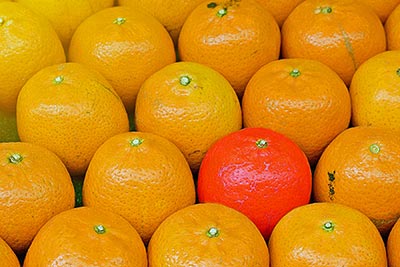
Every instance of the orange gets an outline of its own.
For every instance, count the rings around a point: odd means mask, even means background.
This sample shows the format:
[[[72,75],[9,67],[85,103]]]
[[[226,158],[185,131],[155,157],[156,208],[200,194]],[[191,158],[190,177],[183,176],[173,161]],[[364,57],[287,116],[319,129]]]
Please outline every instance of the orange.
[[[367,5],[371,7],[377,14],[383,23],[385,23],[388,17],[391,13],[396,7],[396,6],[400,4],[400,0],[389,0],[391,1],[385,0],[363,0],[362,2]]]
[[[274,17],[280,27],[281,27],[288,16],[293,10],[297,5],[304,1],[305,0],[256,0],[265,7]]]
[[[20,264],[18,259],[15,253],[14,252],[6,242],[1,238],[0,239],[0,247],[1,263],[2,265],[0,266],[9,267],[20,267]]]
[[[344,205],[332,203],[313,203],[296,208],[284,216],[278,223],[274,229],[268,244],[270,250],[271,262],[271,267],[281,267],[286,266],[307,267],[311,266],[315,267],[338,266],[367,267],[386,267],[387,265],[385,246],[381,236],[372,222],[362,213],[357,210]]]
[[[385,26],[385,30],[387,38],[387,46],[388,50],[396,50],[400,49],[400,3],[391,13],[388,18],[384,26]]]
[[[400,50],[393,50],[380,53],[363,63],[355,73],[350,88],[350,92],[352,107],[352,123],[355,127],[359,125],[366,126],[373,126],[387,128],[393,130],[400,130],[400,90],[399,86],[400,80]]]
[[[183,24],[188,16],[195,7],[205,0],[118,0],[118,5],[123,6],[129,6],[141,9],[146,12],[153,16],[162,23],[169,33],[175,44],[177,44],[180,31]]]
[[[368,6],[360,2],[351,0],[307,0],[298,5],[291,13],[284,23],[281,30],[282,38],[282,58],[306,58],[318,60],[332,68],[344,81],[349,86],[353,75],[356,69],[367,59],[377,54],[386,50],[386,40],[384,28],[377,14]]]
[[[121,100],[106,79],[99,73],[83,65],[76,63],[67,63],[46,67],[29,79],[20,92],[17,103],[17,121],[18,133],[22,141],[31,142],[44,146],[57,154],[67,167],[71,175],[76,176],[84,174],[91,158],[98,147],[107,139],[112,136],[129,130],[129,124],[127,115]]]
[[[168,139],[178,146],[189,163],[192,170],[196,172],[208,148],[217,140],[225,135],[240,129],[242,125],[241,109],[238,98],[229,82],[220,74],[214,70],[204,65],[192,62],[178,62],[169,65],[149,77],[142,86],[137,97],[135,116],[136,130],[146,132],[152,132]]]
[[[3,112],[0,108],[0,142],[8,142],[19,141],[19,138],[17,130],[16,117],[14,113]]]
[[[254,224],[243,214],[221,204],[209,203],[192,205],[176,212],[170,216],[158,227],[149,244],[148,249],[149,267],[174,266],[179,267],[194,266],[229,266],[233,267],[254,266],[261,266],[265,267],[269,266],[269,253],[266,243]]]
[[[169,215],[182,208],[195,203],[195,190],[193,177],[188,164],[180,150],[173,143],[162,137],[151,133],[129,132],[111,137],[97,150],[90,164],[85,177],[82,192],[84,205],[96,207],[111,211],[120,214],[132,224],[146,244],[160,223]]]
[[[400,241],[400,220],[397,220],[397,221],[391,230],[387,241],[387,251],[389,266],[392,267],[399,267],[400,265],[400,247],[399,249]]]
[[[63,45],[65,51],[68,51],[69,43],[74,32],[81,22],[91,15],[105,8],[113,6],[115,0],[72,0],[20,0],[14,0],[14,1],[22,4],[34,11],[41,14],[47,18],[57,33]]]
[[[147,267],[147,260],[145,247],[137,232],[126,220],[114,213],[99,209],[84,207],[80,207],[63,212],[55,216],[42,227],[33,241],[24,261],[24,267],[49,266],[127,266]]]
[[[254,222],[264,237],[268,239],[273,228],[282,216],[294,208],[308,203],[310,199],[312,182],[311,170],[306,157],[302,150],[292,141],[285,136],[269,129],[263,128],[246,128],[225,136],[215,142],[207,152],[201,164],[198,176],[197,189],[199,202],[216,202],[226,205],[243,213]]]
[[[263,65],[279,57],[281,36],[279,28],[273,16],[258,3],[254,0],[220,0],[204,2],[196,7],[188,17],[183,25],[179,38],[178,49],[181,60],[186,61],[192,61],[204,64],[220,72],[231,84],[237,93],[239,97],[242,95],[246,85],[252,75]]]
[[[100,72],[110,83],[121,98],[129,114],[133,113],[137,93],[141,85],[147,77],[167,65],[174,62],[176,58],[173,43],[170,36],[161,23],[149,15],[127,7],[114,7],[105,9],[87,18],[77,29],[72,38],[69,51],[69,61],[82,63]]]
[[[20,254],[24,253],[30,244],[33,238],[41,227],[51,218],[62,211],[70,209],[74,207],[74,189],[69,175],[65,166],[55,154],[44,147],[33,144],[21,142],[0,143],[0,188],[0,233],[0,237],[4,239],[16,253]]]
[[[383,235],[387,234],[400,215],[400,145],[398,141],[398,136],[394,131],[373,127],[358,126],[347,129],[337,136],[324,151],[315,169],[313,180],[313,193],[315,201],[341,203],[357,209],[367,215],[375,224]]]
[[[307,156],[311,165],[315,165],[325,147],[341,132],[349,126],[351,112],[351,105],[348,90],[342,79],[331,69],[318,61],[306,59],[282,59],[265,64],[251,79],[247,86],[242,100],[243,122],[245,127],[263,127],[272,129],[283,134],[297,143]]]
[[[49,22],[43,17],[37,14],[20,4],[12,2],[2,2],[0,5],[0,99],[0,110],[11,114],[15,113],[17,97],[19,92],[24,84],[31,76],[44,67],[55,64],[65,62],[65,54],[61,43],[56,33]]]

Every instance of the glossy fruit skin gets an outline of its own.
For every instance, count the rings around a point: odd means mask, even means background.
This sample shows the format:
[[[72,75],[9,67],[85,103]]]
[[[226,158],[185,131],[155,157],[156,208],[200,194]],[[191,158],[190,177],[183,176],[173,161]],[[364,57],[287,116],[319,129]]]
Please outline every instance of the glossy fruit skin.
[[[65,166],[59,158],[52,152],[41,146],[24,142],[0,143],[0,191],[0,235],[18,255],[25,253],[39,229],[51,218],[62,211],[70,209],[74,207],[74,190],[70,176]]]
[[[34,75],[22,88],[17,101],[17,126],[20,139],[25,142],[31,142],[45,147],[56,153],[64,163],[71,175],[76,176],[84,174],[93,155],[99,146],[107,139],[112,136],[129,130],[129,123],[127,114],[121,99],[102,75],[96,71],[82,64],[69,62],[64,64],[58,64],[43,69]]]
[[[135,112],[135,126],[138,131],[155,133],[166,138],[176,144],[183,153],[193,172],[197,172],[201,162],[208,148],[217,140],[225,135],[240,129],[242,125],[242,114],[239,100],[234,90],[227,80],[218,72],[202,64],[191,62],[178,62],[169,65],[149,77],[143,84],[137,96]]]
[[[367,59],[377,54],[386,50],[386,38],[383,26],[377,14],[369,7],[362,3],[350,0],[307,0],[298,5],[288,17],[284,23],[281,30],[282,38],[282,58],[306,58],[318,60],[332,68],[344,81],[346,85],[350,85],[352,77],[357,68]]]
[[[104,9],[92,15],[79,25],[74,34],[71,40],[68,58],[70,62],[76,62],[84,64],[99,72],[106,78],[122,100],[126,109],[129,114],[133,113],[137,94],[142,83],[152,74],[167,65],[175,62],[176,58],[174,47],[172,40],[168,33],[161,23],[153,17],[143,12],[139,9],[133,9],[124,6]]]
[[[28,251],[24,263],[23,267],[50,266],[130,266],[147,267],[147,262],[145,246],[137,232],[126,220],[117,214],[100,209],[88,207],[79,207],[61,213],[55,216],[41,228]]]
[[[352,126],[371,126],[390,129],[396,131],[400,130],[400,90],[398,86],[400,79],[400,67],[398,63],[400,59],[400,50],[393,50],[380,53],[364,62],[359,68],[354,75],[350,87],[350,93],[352,105]]]
[[[383,236],[386,236],[399,217],[400,211],[400,151],[400,146],[398,142],[398,135],[394,131],[375,127],[359,126],[347,129],[337,136],[328,146],[323,153],[315,169],[313,180],[313,195],[316,202],[329,202],[340,203],[358,209],[370,218],[375,224]]]
[[[160,267],[173,266],[177,267],[194,266],[235,266],[239,267],[244,266],[256,266],[269,267],[269,254],[267,245],[257,228],[246,216],[239,212],[226,206],[216,203],[203,203],[189,206],[176,212],[163,221],[152,237],[148,247],[149,267]]]
[[[306,267],[313,266],[317,267],[338,266],[371,267],[386,267],[387,265],[385,246],[381,236],[372,222],[364,214],[357,210],[341,204],[331,203],[313,203],[296,208],[284,216],[278,223],[274,229],[268,244],[271,255],[271,267],[280,267],[287,266]]]
[[[89,16],[105,8],[112,7],[114,3],[114,0],[70,0],[66,1],[40,0],[13,0],[19,3],[42,15],[47,18],[57,33],[57,34],[63,45],[65,52],[67,52],[71,38],[77,27]]]
[[[268,239],[273,228],[282,216],[295,207],[309,203],[311,191],[311,170],[304,152],[292,141],[281,134],[266,128],[244,128],[220,139],[208,150],[199,170],[197,190],[199,202],[217,202],[233,208],[247,215],[256,225],[265,238]]]
[[[134,0],[136,1],[128,0],[118,0],[118,6],[129,6],[135,8],[139,8],[153,16],[162,23],[169,33],[176,46],[177,46],[180,32],[182,26],[186,19],[196,6],[203,2],[205,0]]]
[[[65,62],[66,60],[62,45],[55,31],[46,19],[20,4],[12,2],[1,2],[0,7],[0,41],[0,109],[5,112],[11,113],[15,113],[18,94],[26,81],[38,71],[43,68],[51,65]]]
[[[146,244],[158,226],[167,216],[180,209],[195,203],[195,188],[192,174],[188,163],[180,150],[173,143],[162,137],[151,133],[135,132],[129,132],[113,136],[102,144],[93,157],[85,175],[82,194],[84,205],[105,209],[119,214],[129,221],[136,229]]]
[[[16,255],[9,245],[1,238],[0,239],[0,253],[2,258],[1,261],[1,266],[8,267],[20,267],[20,264]]]
[[[186,61],[192,61],[207,65],[221,73],[232,85],[239,97],[241,97],[247,83],[252,75],[263,65],[279,58],[281,38],[279,28],[273,16],[258,3],[254,0],[243,0],[239,1],[221,0],[216,1],[204,2],[196,7],[188,17],[183,26],[179,38],[178,49],[181,60]]]
[[[392,12],[388,18],[384,26],[387,38],[387,45],[388,50],[396,50],[400,49],[400,28],[399,24],[400,18],[400,8],[398,5]]]
[[[257,71],[253,76],[247,86],[242,101],[242,107],[244,127],[260,127],[269,128],[285,135],[298,144],[308,157],[310,164],[314,167],[325,147],[340,133],[348,127],[351,115],[351,105],[349,92],[342,79],[331,69],[317,60],[300,59],[283,59],[270,62]]]
[[[400,242],[400,220],[398,220],[394,225],[391,230],[387,240],[387,244],[386,245],[388,258],[389,266],[392,267],[399,267],[400,265],[400,250],[399,246]]]

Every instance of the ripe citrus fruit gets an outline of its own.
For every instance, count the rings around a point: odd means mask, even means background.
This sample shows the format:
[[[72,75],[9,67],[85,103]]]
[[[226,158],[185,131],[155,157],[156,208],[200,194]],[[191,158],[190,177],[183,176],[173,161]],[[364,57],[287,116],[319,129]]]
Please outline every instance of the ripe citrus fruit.
[[[78,26],[89,16],[105,8],[113,6],[114,0],[62,0],[14,0],[14,1],[22,4],[34,11],[44,16],[48,19],[58,35],[63,45],[65,51],[67,52],[72,35]]]
[[[272,229],[282,216],[295,207],[309,203],[311,192],[311,171],[306,157],[302,150],[292,141],[283,135],[266,128],[246,128],[225,136],[215,142],[207,152],[203,160],[199,171],[197,191],[199,202],[217,202],[233,208],[247,215],[256,225],[266,239],[270,236]]]
[[[1,2],[0,7],[0,106],[1,112],[15,113],[17,97],[20,90],[24,84],[31,76],[44,67],[55,64],[65,62],[65,54],[61,43],[56,33],[49,22],[43,17],[37,14],[20,4],[12,2]]]
[[[74,189],[69,175],[65,166],[55,154],[44,147],[28,143],[18,142],[0,143],[0,222],[0,237],[4,239],[18,255],[25,252],[35,235],[42,225],[55,215],[63,211],[74,207]]]
[[[282,26],[282,58],[306,58],[318,60],[327,65],[337,72],[347,85],[350,84],[353,74],[360,64],[369,58],[377,54],[386,50],[386,38],[383,26],[378,16],[370,7],[359,1],[347,0],[308,0],[299,4],[290,14]]]
[[[304,1],[305,0],[256,0],[265,7],[274,17],[280,27],[281,27],[283,23],[286,19],[287,17],[293,10],[297,5]]]
[[[297,143],[307,156],[311,165],[315,165],[325,147],[341,132],[349,126],[351,112],[351,106],[349,92],[343,81],[332,69],[317,61],[305,59],[282,59],[268,63],[254,74],[246,88],[242,101],[243,122],[245,127],[260,127],[269,128],[283,134]]]
[[[161,23],[151,16],[134,9],[127,7],[114,7],[107,8],[92,15],[79,25],[72,38],[68,57],[69,61],[82,63],[98,71],[109,81],[111,85],[121,98],[129,114],[133,113],[137,93],[141,85],[146,78],[163,67],[171,63],[175,62],[176,57],[173,43],[168,33]]]
[[[387,46],[388,50],[396,50],[400,49],[400,3],[392,12],[388,18],[384,26],[385,26],[385,30],[387,38]]]
[[[220,72],[231,84],[239,96],[242,95],[246,85],[252,75],[263,65],[273,60],[278,59],[280,51],[280,30],[273,16],[258,3],[254,0],[219,0],[215,1],[204,2],[196,7],[188,17],[183,25],[179,38],[178,49],[181,60],[186,61],[192,61],[204,64]]]
[[[400,90],[399,86],[400,80],[400,50],[393,50],[380,53],[364,62],[355,73],[350,88],[350,92],[352,107],[352,125],[372,126],[388,128],[394,130],[400,130]]]
[[[195,190],[193,178],[190,168],[182,153],[173,143],[162,137],[151,133],[129,132],[111,137],[97,150],[91,161],[84,180],[83,189],[83,204],[108,210],[120,214],[132,224],[146,244],[160,223],[168,216],[179,209],[195,203]]]
[[[246,266],[261,266],[265,267],[269,266],[269,252],[265,241],[255,225],[243,214],[223,205],[214,203],[200,204],[192,205],[178,211],[171,215],[158,227],[149,244],[148,249],[149,267],[155,267],[174,266],[178,267],[193,266],[235,266],[239,267]]]
[[[319,201],[341,203],[357,209],[367,215],[375,224],[383,235],[386,235],[398,218],[400,213],[400,147],[397,134],[390,130],[373,127],[358,126],[347,129],[337,136],[325,149],[315,169],[313,180],[313,192],[315,201]]]
[[[146,132],[152,132],[168,139],[177,145],[184,155],[193,171],[197,171],[204,155],[210,146],[218,139],[225,135],[240,129],[242,125],[241,109],[238,98],[229,82],[218,72],[204,65],[192,62],[178,62],[169,65],[149,77],[142,85],[137,97],[135,116],[136,130]]]
[[[22,141],[31,142],[44,146],[56,153],[61,159],[69,170],[70,174],[75,176],[84,174],[91,158],[98,147],[107,139],[112,136],[129,130],[129,121],[121,99],[102,75],[95,71],[81,64],[75,63],[59,64],[44,68],[29,79],[20,92],[17,103],[17,125],[19,135]]]
[[[5,112],[0,109],[0,142],[8,142],[19,141],[18,131],[17,130],[16,117],[15,113],[11,113]]]
[[[314,203],[299,207],[291,211],[280,220],[274,229],[268,244],[270,250],[271,262],[271,267],[282,267],[286,266],[307,267],[311,266],[315,267],[336,266],[369,267],[386,267],[387,265],[385,246],[381,236],[372,222],[362,213],[357,210],[344,205],[332,203]]]
[[[26,255],[24,262],[24,267],[49,266],[128,266],[147,267],[147,262],[145,246],[137,232],[127,221],[117,214],[100,209],[85,207],[79,207],[61,213],[55,216],[42,227],[33,241]]]
[[[0,247],[1,263],[2,265],[0,266],[9,267],[20,267],[20,264],[18,259],[15,253],[14,252],[6,242],[1,238],[0,239]]]
[[[391,1],[385,0],[363,0],[362,2],[367,5],[371,7],[377,14],[381,20],[384,25],[388,17],[395,8],[400,4],[400,0],[389,0]]]
[[[183,24],[188,16],[196,6],[203,2],[205,0],[133,0],[118,0],[118,5],[123,6],[128,6],[140,9],[150,14],[160,21],[168,31],[175,44],[177,44],[180,31]]]
[[[397,221],[391,230],[387,240],[387,248],[388,262],[390,267],[399,267],[400,265],[400,220],[397,220]]]

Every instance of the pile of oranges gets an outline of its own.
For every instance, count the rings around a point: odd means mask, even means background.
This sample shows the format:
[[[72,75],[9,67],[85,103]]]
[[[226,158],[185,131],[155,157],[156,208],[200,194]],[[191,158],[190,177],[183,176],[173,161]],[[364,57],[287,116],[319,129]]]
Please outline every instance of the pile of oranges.
[[[0,266],[266,266],[329,266],[400,267],[400,63],[400,0],[272,0],[67,0],[0,0]]]

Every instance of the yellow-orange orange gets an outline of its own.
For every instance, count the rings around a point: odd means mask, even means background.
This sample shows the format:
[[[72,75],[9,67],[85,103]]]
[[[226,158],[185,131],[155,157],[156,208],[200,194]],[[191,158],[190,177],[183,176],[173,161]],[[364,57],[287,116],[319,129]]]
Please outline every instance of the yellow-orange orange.
[[[1,262],[2,266],[7,267],[20,267],[20,264],[16,255],[14,252],[6,242],[1,238],[0,239],[0,248]]]
[[[399,267],[400,265],[400,220],[397,220],[397,221],[391,230],[387,240],[387,248],[388,262],[390,267]]]
[[[388,18],[384,26],[385,26],[385,30],[387,39],[387,46],[388,50],[396,50],[400,49],[400,5],[398,5],[391,13]]]
[[[391,1],[385,0],[364,0],[361,2],[371,7],[381,20],[383,24],[385,23],[388,17],[395,8],[400,4],[400,0],[389,0]]]
[[[297,5],[304,1],[305,0],[256,0],[265,7],[274,17],[280,27],[282,26],[287,17],[293,10]]]

